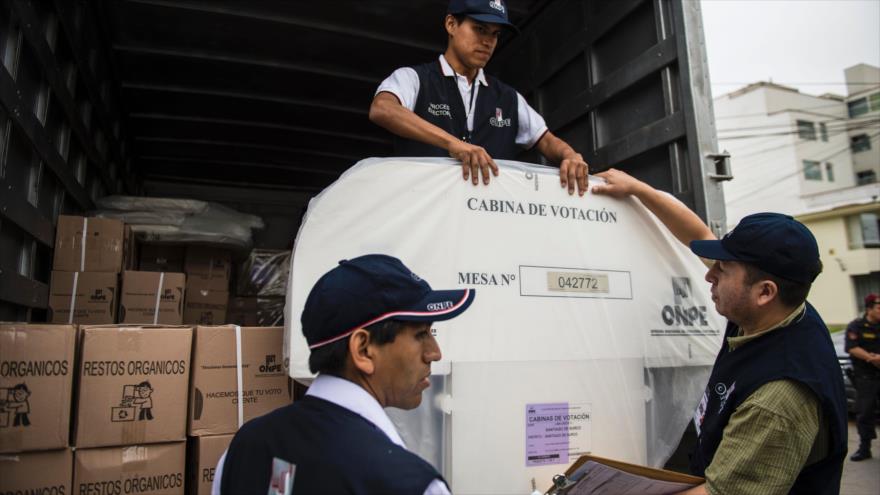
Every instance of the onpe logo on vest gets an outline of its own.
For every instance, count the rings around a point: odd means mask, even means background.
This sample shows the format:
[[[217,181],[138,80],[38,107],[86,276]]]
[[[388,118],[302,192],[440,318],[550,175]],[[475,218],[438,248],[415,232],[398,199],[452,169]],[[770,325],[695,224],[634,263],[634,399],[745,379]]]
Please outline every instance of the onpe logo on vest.
[[[496,108],[495,116],[490,118],[489,122],[492,126],[501,128],[506,127],[511,127],[511,118],[504,119],[503,117],[502,108]]]
[[[707,326],[708,322],[706,318],[706,306],[696,306],[692,300],[690,279],[687,277],[671,277],[674,305],[665,305],[661,311],[661,317],[666,325],[672,325],[679,324],[687,326]]]
[[[497,10],[503,14],[504,12],[505,14],[505,8],[501,0],[492,0],[489,2],[489,6],[494,9]]]

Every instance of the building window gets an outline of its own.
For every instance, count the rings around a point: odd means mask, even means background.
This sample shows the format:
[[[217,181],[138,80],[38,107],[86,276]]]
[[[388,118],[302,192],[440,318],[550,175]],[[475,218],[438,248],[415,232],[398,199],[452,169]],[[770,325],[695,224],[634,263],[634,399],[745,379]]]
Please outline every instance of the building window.
[[[855,153],[870,150],[871,148],[870,137],[866,134],[859,134],[861,135],[851,136],[851,149],[853,153]]]
[[[813,180],[822,181],[822,176],[821,165],[819,161],[803,160],[804,176],[806,180]]]
[[[797,120],[798,135],[801,139],[812,140],[816,140],[816,131],[814,123],[810,121],[801,120]]]
[[[819,126],[821,139],[824,143],[828,141],[828,133],[826,124],[823,122],[819,124]]]
[[[834,173],[833,164],[829,162],[826,162],[825,165],[826,175],[826,179],[830,182],[834,182]]]
[[[850,249],[869,248],[880,248],[880,216],[873,212],[849,216],[847,219],[849,242]]]
[[[868,97],[871,111],[880,111],[880,92],[872,94]]]
[[[856,172],[856,179],[857,185],[861,185],[870,184],[877,182],[876,174],[873,170],[866,171]]]
[[[852,118],[866,113],[869,111],[869,107],[867,99],[863,97],[849,102],[847,103],[848,107],[849,115]]]

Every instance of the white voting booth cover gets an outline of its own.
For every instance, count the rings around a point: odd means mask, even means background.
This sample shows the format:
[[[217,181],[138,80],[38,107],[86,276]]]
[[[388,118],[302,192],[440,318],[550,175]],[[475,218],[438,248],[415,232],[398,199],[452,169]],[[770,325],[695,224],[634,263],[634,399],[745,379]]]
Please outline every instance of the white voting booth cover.
[[[583,452],[658,467],[671,455],[696,407],[721,340],[725,322],[714,310],[704,278],[706,267],[680,243],[635,199],[618,200],[596,195],[570,196],[560,187],[557,169],[500,160],[501,173],[487,186],[462,181],[460,164],[450,159],[390,158],[363,160],[311,201],[297,238],[292,259],[285,322],[291,377],[309,381],[308,349],[301,333],[300,317],[306,297],[316,280],[343,259],[376,252],[396,256],[436,289],[476,287],[475,303],[459,318],[434,324],[444,359],[433,366],[432,386],[417,411],[388,410],[409,448],[440,468],[455,493],[530,493],[532,479],[543,488]]]

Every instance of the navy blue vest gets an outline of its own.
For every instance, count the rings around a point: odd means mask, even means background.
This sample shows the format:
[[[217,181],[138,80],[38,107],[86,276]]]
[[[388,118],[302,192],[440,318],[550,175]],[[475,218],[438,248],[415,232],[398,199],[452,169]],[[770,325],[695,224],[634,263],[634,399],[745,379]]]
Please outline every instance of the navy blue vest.
[[[472,133],[468,133],[465,107],[455,78],[443,76],[439,60],[413,67],[419,77],[420,85],[414,111],[421,118],[439,127],[454,136],[476,145],[482,146],[493,159],[514,159],[522,150],[515,142],[519,126],[518,115],[518,99],[516,91],[493,77],[486,76],[488,86],[479,86],[474,105],[474,127]],[[446,150],[416,141],[396,136],[395,141],[395,155],[400,156],[450,156]]]
[[[726,337],[736,336],[737,327],[728,322],[724,343],[715,363],[705,394],[708,399],[697,445],[691,457],[691,471],[702,477],[709,465],[722,438],[723,430],[736,408],[759,387],[768,382],[783,379],[795,380],[807,386],[818,398],[823,410],[825,420],[830,428],[829,453],[825,458],[802,469],[795,481],[790,493],[839,494],[843,463],[847,445],[846,403],[842,374],[827,328],[820,316],[808,302],[805,312],[786,327],[777,329],[732,351],[728,347]]]
[[[248,422],[239,431],[231,442],[224,464],[221,481],[221,493],[225,495],[254,494],[264,495],[268,490],[274,457],[296,465],[292,494],[422,494],[431,482],[442,477],[431,465],[416,455],[395,444],[377,427],[352,411],[318,398],[307,396],[299,401]]]

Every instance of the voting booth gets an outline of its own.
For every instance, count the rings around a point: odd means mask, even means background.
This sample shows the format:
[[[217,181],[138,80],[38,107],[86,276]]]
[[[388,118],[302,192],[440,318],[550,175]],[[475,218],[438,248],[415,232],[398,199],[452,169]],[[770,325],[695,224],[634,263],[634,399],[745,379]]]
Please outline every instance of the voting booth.
[[[559,184],[558,169],[499,160],[500,174],[487,186],[463,182],[459,163],[450,159],[406,158],[375,158],[358,163],[311,201],[294,246],[287,297],[285,344],[292,378],[309,383],[308,348],[301,332],[300,318],[306,297],[316,280],[341,260],[375,252],[395,256],[436,289],[476,287],[476,298],[468,311],[454,319],[433,324],[444,358],[432,366],[432,386],[425,392],[422,405],[415,411],[387,410],[409,448],[436,466],[445,475],[454,493],[530,493],[533,480],[541,488],[582,454],[588,453],[638,464],[660,467],[673,452],[699,401],[726,325],[714,309],[704,277],[707,268],[634,198],[619,200],[587,193],[584,197],[570,196]]]

